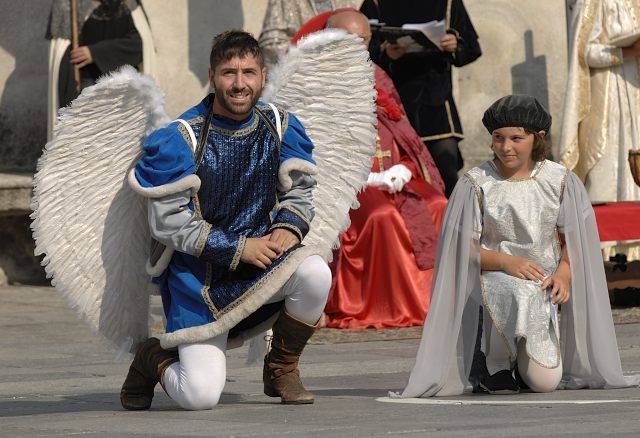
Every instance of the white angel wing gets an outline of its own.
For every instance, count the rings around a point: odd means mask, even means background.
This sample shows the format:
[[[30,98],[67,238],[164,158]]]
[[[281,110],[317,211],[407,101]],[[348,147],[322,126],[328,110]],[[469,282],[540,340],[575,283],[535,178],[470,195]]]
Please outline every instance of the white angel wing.
[[[96,85],[85,89],[69,108],[62,109],[53,140],[46,145],[34,179],[32,227],[36,245],[36,254],[45,254],[43,264],[55,287],[90,326],[120,349],[126,349],[147,336],[150,282],[145,270],[150,244],[145,201],[133,192],[126,182],[127,172],[141,154],[140,143],[148,133],[170,121],[164,110],[164,96],[151,79],[140,74],[131,67],[125,67],[115,73],[101,78]]]
[[[375,150],[376,128],[374,72],[368,53],[360,38],[340,30],[332,29],[315,33],[303,39],[283,56],[269,78],[269,82],[263,94],[264,99],[280,105],[298,116],[315,146],[314,155],[318,169],[316,177],[318,185],[314,193],[315,218],[303,243],[316,246],[327,261],[332,259],[332,250],[339,245],[338,234],[347,229],[350,223],[348,212],[357,202],[357,194],[365,185]]]

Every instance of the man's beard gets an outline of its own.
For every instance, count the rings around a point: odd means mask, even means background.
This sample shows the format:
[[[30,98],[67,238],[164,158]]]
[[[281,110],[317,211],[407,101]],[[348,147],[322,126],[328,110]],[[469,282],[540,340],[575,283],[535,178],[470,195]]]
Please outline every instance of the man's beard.
[[[219,101],[220,105],[232,114],[237,115],[241,115],[248,114],[258,101],[261,93],[261,89],[255,92],[250,88],[246,87],[242,89],[232,88],[225,92],[220,93],[216,91],[216,97]],[[239,105],[232,102],[226,92],[234,94],[242,92],[243,93],[248,92],[251,97],[250,100],[243,104]]]

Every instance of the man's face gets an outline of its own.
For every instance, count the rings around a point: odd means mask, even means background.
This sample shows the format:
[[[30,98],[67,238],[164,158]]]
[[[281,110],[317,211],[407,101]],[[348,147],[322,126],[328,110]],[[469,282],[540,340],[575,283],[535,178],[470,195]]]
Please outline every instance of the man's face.
[[[234,57],[217,65],[214,71],[209,70],[210,82],[215,91],[216,97],[213,105],[224,115],[236,119],[241,119],[247,116],[260,97],[266,78],[266,68],[261,68],[255,56],[247,55],[243,57]]]

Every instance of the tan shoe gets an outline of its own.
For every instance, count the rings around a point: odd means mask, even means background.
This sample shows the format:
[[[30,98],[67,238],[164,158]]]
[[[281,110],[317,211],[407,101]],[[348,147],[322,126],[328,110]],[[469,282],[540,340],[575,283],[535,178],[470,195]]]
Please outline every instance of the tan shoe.
[[[281,397],[282,404],[311,404],[315,401],[313,394],[305,389],[301,381],[298,366],[299,358],[305,346],[317,327],[304,323],[293,318],[283,309],[273,327],[273,335],[270,352],[265,356],[263,372],[264,393],[271,397]]]
[[[154,393],[154,389],[166,368],[179,360],[177,351],[169,351],[162,348],[157,338],[150,338],[139,345],[127,376],[121,390],[120,398],[122,406],[128,410],[147,410],[151,405]]]

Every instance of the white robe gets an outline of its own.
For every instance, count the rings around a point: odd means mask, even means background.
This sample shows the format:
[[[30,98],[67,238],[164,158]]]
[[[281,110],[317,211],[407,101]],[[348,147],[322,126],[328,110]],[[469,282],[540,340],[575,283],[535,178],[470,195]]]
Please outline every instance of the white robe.
[[[637,32],[640,28],[640,0],[578,0],[574,8],[571,29],[572,40],[568,79],[560,140],[553,153],[566,166],[577,174],[584,183],[592,203],[640,200],[640,188],[635,185],[628,162],[628,150],[640,148],[640,78],[639,57],[623,58],[622,49],[610,43],[617,38]],[[605,242],[602,246],[604,259],[617,253],[625,253],[629,261],[640,259],[640,244],[636,241],[624,242]]]
[[[606,94],[608,102],[607,142],[600,158],[586,176],[585,186],[593,203],[640,200],[640,189],[633,180],[628,162],[628,153],[630,149],[640,149],[640,66],[638,57],[622,58],[622,49],[603,42],[607,40],[608,35],[616,35],[624,26],[624,14],[621,9],[627,7],[621,0],[604,0],[596,11],[596,19],[586,49],[586,60],[590,69],[610,69],[608,89],[600,91]]]

